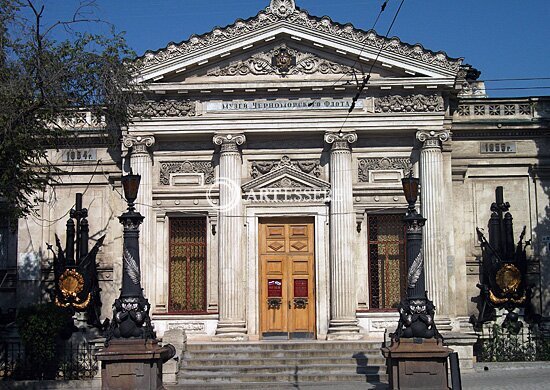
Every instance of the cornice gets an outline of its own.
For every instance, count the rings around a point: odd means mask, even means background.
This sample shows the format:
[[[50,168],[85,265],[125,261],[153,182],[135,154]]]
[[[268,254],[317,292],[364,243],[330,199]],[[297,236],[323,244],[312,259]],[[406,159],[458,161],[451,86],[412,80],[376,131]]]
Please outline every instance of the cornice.
[[[138,71],[143,73],[160,66],[171,63],[177,59],[185,56],[207,50],[211,50],[217,46],[226,44],[230,41],[258,32],[279,24],[294,26],[316,33],[322,33],[328,36],[341,39],[361,45],[365,50],[370,49],[378,51],[382,48],[382,53],[399,55],[448,72],[458,73],[463,59],[450,58],[444,51],[435,52],[425,49],[422,45],[418,44],[411,45],[403,42],[397,37],[387,38],[379,35],[373,30],[366,31],[356,28],[350,24],[343,25],[333,21],[328,16],[318,17],[312,16],[306,11],[294,6],[294,0],[272,0],[271,5],[253,17],[246,20],[239,19],[232,24],[223,28],[217,27],[210,32],[202,35],[193,35],[186,41],[168,44],[165,48],[154,51],[147,51],[144,55],[137,58],[134,63]],[[285,11],[281,12],[279,6],[284,3],[286,4]]]

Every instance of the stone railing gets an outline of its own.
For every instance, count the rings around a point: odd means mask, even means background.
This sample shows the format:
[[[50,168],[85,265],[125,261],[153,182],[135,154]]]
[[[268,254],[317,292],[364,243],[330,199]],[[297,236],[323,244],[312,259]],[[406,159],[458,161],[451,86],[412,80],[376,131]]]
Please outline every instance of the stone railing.
[[[90,111],[83,111],[74,111],[72,115],[61,118],[58,119],[55,124],[51,124],[52,127],[57,126],[67,130],[81,131],[84,130],[100,130],[106,128],[106,121],[104,116],[99,117]]]
[[[501,120],[530,120],[544,118],[550,118],[550,98],[544,97],[539,98],[505,98],[491,99],[487,98],[475,99],[461,99],[453,115],[454,121]]]

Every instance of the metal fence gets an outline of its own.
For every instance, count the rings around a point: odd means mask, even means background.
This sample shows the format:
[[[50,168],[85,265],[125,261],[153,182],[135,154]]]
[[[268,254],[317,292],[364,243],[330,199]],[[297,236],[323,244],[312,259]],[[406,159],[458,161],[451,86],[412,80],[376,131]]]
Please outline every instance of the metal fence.
[[[485,327],[478,333],[479,337],[475,352],[479,362],[508,362],[531,361],[550,361],[550,335],[544,332],[538,330],[525,327],[517,333],[512,332],[505,328],[498,325],[494,325],[490,327]]]
[[[56,354],[56,358],[48,362],[38,362],[26,353],[23,346],[20,342],[0,342],[0,378],[10,380],[41,380],[46,379],[69,380],[89,379],[94,377],[98,371],[98,363],[95,357],[95,351],[92,345],[86,344],[75,345],[71,343],[67,343],[58,347]]]

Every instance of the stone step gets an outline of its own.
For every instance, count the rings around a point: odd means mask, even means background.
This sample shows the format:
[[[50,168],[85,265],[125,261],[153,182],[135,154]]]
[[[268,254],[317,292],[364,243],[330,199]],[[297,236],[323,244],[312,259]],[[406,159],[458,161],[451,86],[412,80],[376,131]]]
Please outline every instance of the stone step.
[[[324,382],[320,381],[316,382],[260,382],[234,383],[210,383],[206,384],[200,381],[188,381],[183,385],[165,385],[166,390],[177,390],[181,389],[190,390],[198,389],[203,390],[216,390],[220,389],[227,390],[239,390],[243,389],[250,390],[298,389],[325,390],[332,390],[336,387],[334,382]],[[386,389],[388,384],[375,380],[366,381],[364,382],[338,382],[338,388],[355,388],[358,386],[365,390],[372,389]]]
[[[293,342],[281,341],[279,342],[263,342],[229,343],[187,343],[187,351],[210,350],[222,351],[227,349],[232,350],[300,350],[305,349],[348,350],[375,350],[379,351],[383,343],[375,342],[366,342],[362,341],[356,342],[300,342]]]
[[[178,375],[178,384],[185,385],[188,383],[195,383],[199,382],[208,383],[238,383],[261,382],[281,382],[286,383],[317,382],[381,382],[386,380],[386,374],[374,374],[342,373],[320,372],[313,373],[279,374],[268,373],[266,374],[244,374],[221,376],[219,372],[211,373],[199,375]]]
[[[354,358],[354,356],[359,358],[381,356],[380,350],[376,351],[337,351],[310,349],[308,350],[287,351],[275,350],[251,351],[244,351],[240,350],[228,351],[223,352],[214,350],[194,351],[187,351],[184,356],[184,360],[191,359],[205,359],[246,357],[259,359],[262,358],[281,358],[290,357],[294,358],[301,357],[307,358],[320,357]]]
[[[193,376],[195,377],[204,375],[215,374],[226,376],[232,375],[251,374],[269,374],[298,375],[322,373],[362,374],[377,375],[385,373],[385,367],[375,366],[369,366],[353,364],[321,364],[317,365],[288,366],[278,365],[271,366],[269,365],[251,365],[247,366],[237,365],[231,365],[223,366],[221,373],[219,367],[208,366],[198,367],[186,367],[181,373],[181,378],[188,376]]]
[[[190,343],[183,357],[182,366],[178,376],[178,384],[186,388],[210,386],[216,387],[222,385],[250,389],[249,384],[277,384],[277,388],[295,388],[297,383],[322,383],[346,382],[361,383],[381,383],[387,380],[385,361],[380,352],[381,343],[358,341],[319,342],[301,341],[256,342]],[[258,385],[259,388],[265,389],[266,385]]]
[[[203,367],[208,366],[223,367],[231,365],[240,366],[245,366],[249,365],[254,366],[260,365],[277,366],[296,366],[326,364],[355,364],[359,366],[385,365],[385,359],[379,355],[373,355],[371,356],[354,358],[346,357],[317,357],[309,358],[295,357],[273,358],[261,358],[257,359],[251,358],[221,358],[195,359],[183,360],[183,367]]]

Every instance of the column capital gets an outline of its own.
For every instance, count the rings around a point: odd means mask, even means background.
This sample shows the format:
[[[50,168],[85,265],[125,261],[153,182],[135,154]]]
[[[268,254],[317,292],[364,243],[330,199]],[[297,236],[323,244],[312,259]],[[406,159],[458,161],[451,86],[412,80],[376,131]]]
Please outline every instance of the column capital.
[[[216,134],[213,138],[213,144],[221,146],[221,153],[230,152],[238,152],[238,146],[243,145],[246,141],[246,136],[243,134]]]
[[[125,135],[123,138],[123,145],[127,148],[132,149],[132,154],[148,154],[148,148],[152,147],[155,143],[155,139],[154,136],[143,136]]]
[[[451,137],[451,132],[448,130],[421,130],[416,132],[416,137],[419,141],[423,143],[423,148],[441,148],[443,142],[448,141]]]
[[[332,144],[332,151],[339,150],[350,150],[350,145],[358,140],[358,135],[354,132],[340,132],[336,133],[332,132],[327,132],[324,136],[325,143]]]

